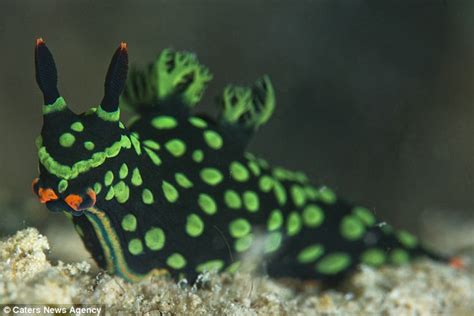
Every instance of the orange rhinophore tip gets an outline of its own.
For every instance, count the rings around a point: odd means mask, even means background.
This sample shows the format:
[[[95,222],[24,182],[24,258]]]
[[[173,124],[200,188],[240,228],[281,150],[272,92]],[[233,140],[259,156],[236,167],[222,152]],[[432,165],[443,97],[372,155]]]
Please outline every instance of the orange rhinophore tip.
[[[78,195],[74,194],[70,194],[65,198],[65,202],[73,209],[77,212],[79,208],[83,201],[82,197]]]
[[[128,50],[127,43],[125,42],[121,42],[119,47],[121,51],[123,51],[127,52]]]
[[[39,199],[41,203],[46,203],[53,200],[57,200],[58,198],[58,197],[54,191],[52,189],[48,188],[47,189],[39,188],[38,193]]]
[[[44,45],[45,43],[43,39],[43,38],[40,37],[36,39],[36,46]]]
[[[452,257],[449,262],[449,265],[454,268],[457,269],[461,269],[465,268],[465,262],[459,257]]]

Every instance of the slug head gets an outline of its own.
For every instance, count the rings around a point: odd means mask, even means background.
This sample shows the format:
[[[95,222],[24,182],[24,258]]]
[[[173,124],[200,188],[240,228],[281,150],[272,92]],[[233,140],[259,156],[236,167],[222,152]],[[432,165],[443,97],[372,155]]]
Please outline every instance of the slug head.
[[[44,98],[43,113],[43,125],[41,133],[36,142],[38,149],[40,176],[33,181],[33,190],[38,196],[40,202],[45,204],[52,211],[68,211],[75,215],[81,215],[83,211],[94,206],[96,202],[96,189],[92,186],[98,179],[100,166],[105,163],[107,159],[117,156],[122,148],[130,148],[130,141],[123,125],[120,121],[119,97],[123,90],[126,80],[128,65],[127,47],[125,43],[121,43],[112,58],[106,77],[104,87],[104,96],[99,106],[92,108],[86,112],[78,115],[69,109],[66,102],[59,92],[57,86],[57,72],[53,56],[42,39],[38,39],[36,43],[35,54],[36,80]]]

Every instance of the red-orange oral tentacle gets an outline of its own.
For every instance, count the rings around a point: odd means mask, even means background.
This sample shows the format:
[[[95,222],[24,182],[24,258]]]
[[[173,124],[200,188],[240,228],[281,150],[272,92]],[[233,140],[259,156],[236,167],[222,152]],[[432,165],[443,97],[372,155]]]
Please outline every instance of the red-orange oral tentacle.
[[[82,204],[83,200],[81,196],[74,194],[69,194],[65,199],[65,201],[73,210],[78,211],[81,204]]]
[[[58,197],[55,192],[51,189],[50,188],[42,189],[44,188],[39,188],[38,193],[39,199],[42,204],[43,202],[43,204],[53,200],[57,200],[58,198]]]

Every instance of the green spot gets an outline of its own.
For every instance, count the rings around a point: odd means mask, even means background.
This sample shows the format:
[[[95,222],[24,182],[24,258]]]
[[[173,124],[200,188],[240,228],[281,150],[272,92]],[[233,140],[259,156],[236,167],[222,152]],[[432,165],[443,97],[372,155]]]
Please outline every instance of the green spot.
[[[241,208],[242,204],[242,202],[237,192],[233,190],[226,190],[224,194],[224,201],[228,207],[233,209],[237,209]]]
[[[141,148],[140,141],[138,139],[138,134],[134,133],[130,135],[130,139],[135,151],[138,154],[136,155],[141,155]]]
[[[277,209],[276,209],[272,211],[268,219],[267,226],[268,230],[271,231],[278,229],[282,226],[283,222],[283,216],[281,211]]]
[[[76,132],[82,132],[84,129],[84,127],[82,123],[80,122],[76,122],[72,124],[71,124],[70,128],[72,128],[70,129]]]
[[[361,238],[365,232],[365,228],[361,221],[356,217],[354,216],[345,216],[342,220],[340,226],[340,231],[343,236],[344,237],[349,240],[355,240]]]
[[[336,200],[337,199],[335,193],[330,189],[326,187],[321,187],[319,190],[319,196],[322,201],[328,204],[333,204]]]
[[[90,141],[86,141],[85,143],[84,141],[84,145],[83,143],[85,149],[91,151],[95,148],[95,144],[94,143]]]
[[[401,230],[396,233],[397,237],[400,242],[403,245],[408,248],[412,248],[416,247],[417,243],[417,239],[415,236],[408,232],[403,230]]]
[[[313,262],[319,258],[324,252],[324,247],[320,244],[314,244],[314,245],[306,247],[298,254],[297,259],[299,263],[309,263]]]
[[[142,178],[140,172],[138,168],[134,168],[134,169],[132,173],[131,183],[135,186],[139,186],[143,183]]]
[[[58,189],[59,193],[62,193],[67,189],[68,185],[68,181],[63,179],[61,180],[60,181],[58,185]]]
[[[178,184],[179,185],[184,188],[189,188],[193,187],[193,184],[184,174],[180,173],[176,173],[175,175],[175,179]]]
[[[184,268],[186,265],[186,261],[184,257],[180,254],[178,253],[174,253],[166,259],[168,260],[166,261],[167,265],[176,270]]]
[[[154,197],[152,193],[149,189],[144,189],[142,192],[142,199],[143,203],[150,205],[151,204],[154,202]]]
[[[237,252],[242,252],[247,250],[251,247],[253,240],[253,235],[251,234],[249,234],[245,236],[240,238],[235,241],[234,247]]]
[[[293,236],[297,234],[301,230],[302,224],[300,215],[295,211],[294,211],[289,214],[287,224],[287,233],[289,236]]]
[[[165,147],[173,156],[178,157],[182,156],[185,152],[186,151],[186,147],[185,143],[181,140],[177,139],[172,139],[165,144]]]
[[[133,255],[138,255],[142,253],[143,251],[143,245],[140,239],[136,239],[137,238],[130,240],[130,242],[128,244],[128,248],[129,252]]]
[[[324,219],[324,212],[319,206],[311,204],[307,206],[306,206],[303,212],[303,220],[305,224],[306,225],[310,227],[315,227],[320,226]]]
[[[319,197],[319,193],[317,189],[312,186],[305,186],[304,189],[306,195],[308,199],[313,200],[317,199]]]
[[[112,183],[114,179],[114,177],[113,172],[109,170],[109,171],[106,172],[104,178],[104,183],[106,186],[110,186]]]
[[[239,162],[235,161],[230,164],[230,173],[233,178],[237,181],[242,182],[247,181],[249,177],[249,173],[245,166]]]
[[[352,211],[354,215],[358,217],[366,226],[371,226],[375,224],[375,218],[371,211],[368,209],[364,207],[354,207]]]
[[[155,251],[163,248],[165,243],[165,235],[162,229],[160,228],[153,228],[149,230],[148,230],[145,235],[145,243],[148,248]]]
[[[239,238],[247,235],[251,230],[251,226],[249,222],[245,219],[241,218],[234,220],[229,224],[229,231],[231,236],[235,238]]]
[[[259,176],[261,171],[260,172],[260,168],[257,163],[253,161],[249,161],[248,164],[249,169],[250,169],[255,176]]]
[[[219,271],[224,265],[224,261],[222,260],[217,260],[211,260],[198,265],[196,268],[196,271],[200,273],[207,271]]]
[[[206,128],[207,126],[207,122],[202,119],[198,117],[190,117],[189,120],[190,124],[198,128]]]
[[[200,174],[203,181],[212,186],[214,186],[218,184],[223,180],[223,176],[221,172],[217,169],[213,168],[205,168],[201,170]]]
[[[115,197],[117,201],[118,202],[122,204],[128,201],[130,193],[129,187],[128,186],[124,181],[120,181],[115,185],[114,186]]]
[[[287,196],[286,191],[284,187],[279,181],[275,180],[274,181],[274,190],[277,201],[281,206],[285,205],[285,204],[287,200]]]
[[[272,189],[273,183],[273,179],[270,177],[266,175],[265,175],[260,178],[259,183],[260,190],[264,192],[268,192]]]
[[[125,135],[121,135],[121,137],[120,141],[113,144],[112,146],[117,146],[117,144],[124,148],[129,149],[132,147],[131,140],[129,136]]]
[[[119,128],[121,129],[125,129],[125,125],[121,122],[119,122]]]
[[[293,185],[290,190],[293,201],[296,206],[299,207],[303,206],[305,203],[306,197],[304,191],[302,187],[297,185]]]
[[[300,182],[300,183],[304,183],[308,181],[308,179],[306,175],[304,173],[300,172],[295,172],[294,176],[296,180]]]
[[[75,136],[70,133],[65,133],[61,135],[59,139],[59,142],[61,146],[66,148],[70,147],[74,144],[75,140]]]
[[[264,245],[264,252],[267,253],[273,252],[277,250],[280,246],[282,241],[282,234],[279,232],[273,232],[269,234],[265,240]]]
[[[274,177],[280,180],[284,180],[289,178],[288,175],[288,171],[280,167],[277,167],[273,169],[273,173]]]
[[[233,263],[227,267],[225,271],[232,274],[236,272],[237,272],[240,267],[241,263],[240,261],[237,261]]]
[[[114,196],[115,195],[114,191],[114,187],[110,187],[105,197],[105,198],[107,201],[111,200]]]
[[[122,225],[123,230],[130,232],[134,232],[136,229],[137,225],[137,221],[136,217],[132,214],[128,214],[124,216],[121,222],[121,227]]]
[[[362,253],[361,257],[361,261],[366,264],[368,265],[375,266],[379,266],[383,264],[385,262],[386,258],[385,253],[380,249],[374,248],[366,250]]]
[[[176,119],[170,116],[160,116],[153,118],[151,121],[152,126],[158,129],[171,129],[177,126],[177,122]]]
[[[202,161],[204,157],[203,151],[201,150],[196,150],[195,151],[194,150],[192,154],[192,158],[195,162],[199,163],[202,162]]]
[[[351,259],[349,255],[345,253],[340,252],[338,253],[333,253],[326,256],[319,262],[316,266],[317,271],[323,274],[327,274],[331,275],[336,274],[340,272],[349,267],[350,263],[351,263]]]
[[[216,132],[211,130],[208,130],[204,132],[204,139],[210,148],[215,149],[220,149],[222,147],[223,143],[222,137]]]
[[[256,161],[256,159],[255,155],[250,152],[244,152],[244,156],[249,160]]]
[[[395,249],[390,252],[390,260],[393,264],[398,265],[404,264],[408,262],[409,260],[409,256],[408,252],[402,249],[398,248]]]
[[[120,179],[125,179],[127,177],[128,173],[128,168],[127,164],[123,163],[121,166],[120,170],[119,171],[119,175]]]
[[[206,194],[203,193],[199,195],[198,199],[198,203],[201,209],[206,213],[210,215],[211,215],[215,214],[217,210],[217,206],[213,198]]]
[[[187,218],[186,227],[186,233],[192,237],[197,237],[201,235],[203,233],[204,229],[204,223],[200,217],[196,214],[192,213],[194,214],[190,214]]]
[[[162,185],[162,189],[166,199],[171,203],[174,203],[179,198],[179,194],[176,188],[171,184],[165,181],[163,181]]]
[[[257,161],[261,168],[266,169],[270,168],[269,167],[269,165],[267,161],[261,158],[258,158]]]
[[[159,143],[156,142],[152,140],[146,140],[142,142],[144,143],[143,144],[148,147],[154,150],[159,150],[160,148],[160,147]]]
[[[259,200],[258,196],[255,192],[251,191],[245,191],[243,194],[243,198],[244,204],[248,211],[253,212],[254,212],[258,211],[259,205]]]
[[[158,155],[152,150],[148,148],[144,148],[145,151],[154,164],[157,166],[161,165],[162,162]]]
[[[95,193],[96,193],[97,196],[101,191],[102,189],[102,184],[98,182],[96,183],[95,183],[93,188]]]

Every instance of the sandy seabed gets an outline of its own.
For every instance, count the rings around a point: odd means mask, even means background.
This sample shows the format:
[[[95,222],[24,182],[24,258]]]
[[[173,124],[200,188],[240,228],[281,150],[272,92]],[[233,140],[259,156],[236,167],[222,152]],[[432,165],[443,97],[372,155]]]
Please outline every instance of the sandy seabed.
[[[178,282],[162,277],[149,278],[135,284],[130,284],[117,277],[102,273],[97,274],[90,271],[91,267],[87,262],[52,264],[48,259],[49,244],[47,239],[34,228],[27,228],[0,242],[0,304],[43,304],[47,305],[68,304],[103,304],[106,313],[111,315],[137,313],[151,315],[398,315],[474,315],[474,272],[471,266],[463,270],[456,270],[446,265],[423,259],[401,267],[385,267],[378,269],[362,266],[337,290],[326,290],[299,282],[277,281],[264,276],[255,276],[238,272],[235,276],[223,274],[202,274],[197,285],[190,285],[183,281]]]

